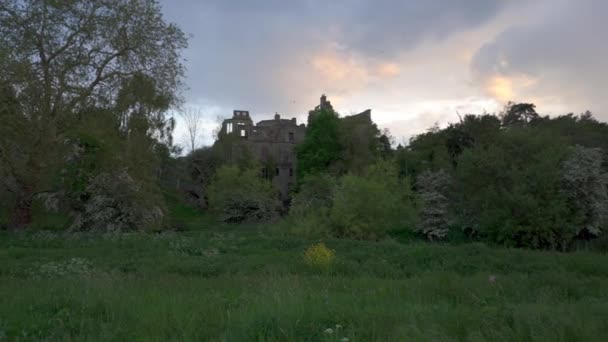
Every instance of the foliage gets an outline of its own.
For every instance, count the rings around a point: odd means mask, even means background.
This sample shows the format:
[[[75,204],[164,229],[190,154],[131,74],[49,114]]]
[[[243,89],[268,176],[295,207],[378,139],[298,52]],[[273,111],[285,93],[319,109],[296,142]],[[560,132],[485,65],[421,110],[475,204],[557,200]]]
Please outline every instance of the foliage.
[[[416,221],[416,212],[415,203],[408,179],[398,179],[396,168],[389,162],[379,162],[369,168],[366,176],[358,176],[350,174],[341,178],[335,193],[330,214],[330,221],[334,232],[337,236],[376,240],[386,235],[387,231],[398,229],[413,229]]]
[[[243,169],[233,165],[227,165],[219,168],[216,173],[209,187],[209,196],[210,208],[217,213],[222,221],[229,222],[238,222],[268,220],[276,216],[279,205],[277,193],[270,182],[261,177],[259,169],[254,167]]]
[[[335,257],[335,251],[329,248],[323,243],[319,243],[312,245],[305,250],[303,257],[305,263],[311,266],[322,268],[326,268],[332,265],[334,261]]]
[[[195,150],[185,157],[179,159],[184,169],[183,174],[177,174],[170,178],[177,178],[179,184],[176,188],[184,192],[186,200],[194,206],[201,209],[207,209],[209,204],[208,193],[208,187],[217,169],[227,162],[224,156],[216,145],[212,147],[206,147]],[[176,179],[170,179],[172,182]]]
[[[461,223],[473,232],[498,243],[536,248],[566,249],[576,234],[580,216],[569,207],[567,198],[561,189],[561,165],[568,155],[568,150],[564,143],[554,136],[539,134],[523,129],[513,129],[502,133],[494,144],[486,148],[475,147],[464,152],[458,162],[457,176]]]
[[[81,203],[82,207],[76,214],[71,229],[78,230],[106,231],[110,232],[134,230],[138,229],[156,231],[163,228],[163,220],[165,216],[166,209],[157,203],[164,203],[159,199],[155,198],[157,195],[132,178],[126,170],[118,172],[97,174],[84,190],[85,200]]]
[[[0,116],[10,134],[0,134],[0,156],[5,166],[0,171],[3,188],[8,188],[15,194],[11,211],[11,227],[18,229],[30,225],[33,199],[40,193],[62,193],[60,178],[71,150],[65,143],[76,129],[100,112],[112,113],[114,117],[114,130],[120,133],[127,142],[123,147],[125,160],[132,159],[135,166],[160,150],[159,145],[171,145],[172,121],[164,116],[168,108],[179,103],[184,70],[179,53],[188,45],[185,36],[179,28],[163,19],[159,2],[152,0],[119,1],[111,2],[86,0],[64,1],[27,1],[0,1],[0,45],[10,53],[0,53],[0,65],[4,71],[0,76],[1,101]],[[148,183],[150,170],[144,162],[142,173],[139,167],[129,170],[132,177]]]
[[[323,173],[309,175],[300,181],[298,192],[293,195],[290,211],[290,215],[302,215],[314,212],[317,214],[324,209],[330,208],[331,206],[336,186],[336,179],[330,175]]]
[[[584,217],[581,227],[577,229],[577,233],[585,233],[597,236],[603,233],[603,229],[608,222],[608,174],[602,169],[602,165],[604,157],[602,150],[598,148],[588,148],[578,145],[572,148],[572,155],[563,163],[562,170],[564,186],[563,190],[567,195],[570,201],[571,205],[578,213]]]
[[[500,115],[501,122],[502,126],[507,128],[512,127],[523,127],[531,124],[535,124],[541,118],[536,111],[536,106],[531,103],[515,103],[509,102],[505,107],[503,111]]]
[[[341,139],[340,120],[337,114],[332,111],[326,110],[320,110],[312,116],[306,131],[305,140],[297,147],[298,169],[298,177],[301,179],[310,174],[326,172],[335,173],[335,163],[342,158],[344,148]]]
[[[117,130],[117,119],[113,111],[98,111],[97,116],[79,124],[69,134],[70,139],[66,141],[71,150],[65,159],[68,163],[62,170],[61,182],[57,188],[62,189],[59,194],[63,195],[64,208],[74,219],[71,229],[82,230],[157,230],[165,227],[166,208],[157,180],[163,149],[158,146],[165,146],[158,140],[162,137],[150,135],[152,122],[145,119],[140,113],[148,106],[151,111],[156,110],[154,91],[150,89],[149,100],[141,99],[137,110],[130,114],[123,130]],[[128,107],[128,102],[124,99],[121,104]],[[137,93],[142,96],[141,88]],[[146,82],[139,80],[142,85]]]
[[[419,214],[420,218],[418,230],[426,236],[430,240],[441,239],[447,236],[450,222],[449,215],[449,199],[447,194],[451,179],[450,175],[445,170],[433,171],[427,170],[419,175],[416,181],[417,191],[421,206]]]
[[[371,117],[364,112],[364,113],[344,117],[340,119],[340,144],[343,148],[340,160],[335,164],[341,174],[352,173],[360,175],[364,173],[368,166],[373,164],[382,154],[387,155],[386,146],[388,138],[382,136],[376,125],[371,121]]]

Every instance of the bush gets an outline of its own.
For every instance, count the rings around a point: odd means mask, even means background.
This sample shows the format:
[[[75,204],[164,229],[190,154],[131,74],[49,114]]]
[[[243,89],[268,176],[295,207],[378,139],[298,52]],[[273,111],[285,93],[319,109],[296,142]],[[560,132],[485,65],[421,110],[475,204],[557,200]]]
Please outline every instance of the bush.
[[[568,197],[570,204],[583,218],[580,226],[577,230],[578,235],[587,235],[598,236],[602,234],[602,229],[608,222],[608,176],[602,168],[603,158],[603,151],[599,148],[588,148],[581,146],[576,146],[571,149],[571,156],[562,164],[563,184],[563,191]]]
[[[419,197],[421,202],[420,219],[420,223],[417,230],[424,234],[429,240],[442,239],[447,236],[449,229],[449,219],[448,214],[449,200],[446,194],[450,183],[450,175],[444,170],[434,171],[428,170],[418,175],[416,183]]]
[[[291,215],[304,215],[313,212],[315,212],[323,208],[329,208],[331,205],[336,187],[336,179],[328,174],[307,175],[300,183],[299,191],[293,196],[290,212]]]
[[[346,175],[341,179],[334,196],[333,203],[330,213],[330,221],[334,232],[337,236],[376,240],[385,236],[388,231],[411,228],[415,226],[416,218],[416,212],[413,195],[408,179],[398,179],[396,168],[390,162],[380,162],[369,169],[366,176]]]
[[[134,179],[125,171],[110,173],[102,173],[96,176],[86,187],[81,196],[84,200],[74,212],[74,220],[70,229],[76,230],[97,231],[111,231],[146,230],[156,231],[163,228],[166,211],[163,198],[154,187],[148,188],[141,182]]]
[[[498,137],[495,144],[486,148],[477,147],[464,151],[458,161],[457,178],[459,189],[461,219],[472,233],[504,245],[537,248],[566,249],[576,235],[581,218],[569,204],[568,197],[562,188],[563,178],[561,165],[568,157],[568,150],[561,140],[553,136],[544,134],[536,134],[524,129],[511,129]]]
[[[249,221],[259,221],[271,219],[277,215],[280,205],[277,192],[269,181],[262,178],[258,173],[257,169],[253,167],[244,169],[240,169],[236,166],[224,166],[218,169],[208,189],[209,196],[210,208],[217,213],[222,221],[237,223]]]

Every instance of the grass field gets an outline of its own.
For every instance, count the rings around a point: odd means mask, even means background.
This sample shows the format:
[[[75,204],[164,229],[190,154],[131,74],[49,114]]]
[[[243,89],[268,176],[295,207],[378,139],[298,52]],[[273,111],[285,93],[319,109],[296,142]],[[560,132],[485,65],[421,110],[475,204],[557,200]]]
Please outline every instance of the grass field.
[[[18,234],[0,233],[0,340],[29,340],[156,341],[179,340],[250,341],[605,341],[608,336],[608,255],[588,252],[560,253],[501,249],[472,243],[455,246],[385,241],[377,243],[345,240],[324,240],[326,245],[335,250],[336,259],[333,267],[322,269],[305,264],[301,255],[305,249],[318,241],[289,237],[278,237],[259,227],[218,226],[212,229],[177,233],[149,234],[68,234],[41,232]]]

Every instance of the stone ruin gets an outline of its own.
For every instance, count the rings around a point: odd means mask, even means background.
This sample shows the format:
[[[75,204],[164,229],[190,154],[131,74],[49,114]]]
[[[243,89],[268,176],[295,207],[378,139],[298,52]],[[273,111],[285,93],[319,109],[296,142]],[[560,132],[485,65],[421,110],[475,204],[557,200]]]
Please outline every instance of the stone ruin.
[[[289,194],[296,184],[297,166],[296,146],[304,140],[306,132],[306,124],[298,124],[296,118],[284,119],[276,112],[273,119],[260,121],[255,125],[252,120],[249,111],[243,110],[234,110],[232,117],[223,121],[220,134],[218,135],[220,140],[230,137],[234,139],[230,158],[235,160],[244,153],[249,153],[263,164],[262,176],[271,179],[275,187],[280,191],[281,199],[285,201],[289,200]],[[320,99],[320,104],[313,110],[309,112],[308,122],[320,110],[334,110],[329,100],[323,94]],[[345,120],[357,120],[366,125],[373,124],[371,120],[371,112],[369,109],[359,114],[343,118]]]

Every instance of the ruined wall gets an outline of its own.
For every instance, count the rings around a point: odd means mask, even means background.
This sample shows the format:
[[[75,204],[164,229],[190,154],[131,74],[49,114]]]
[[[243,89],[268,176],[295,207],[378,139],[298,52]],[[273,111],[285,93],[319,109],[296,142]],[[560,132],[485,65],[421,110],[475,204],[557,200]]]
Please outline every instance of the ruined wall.
[[[263,120],[254,125],[247,111],[234,111],[232,119],[223,120],[222,131],[219,135],[220,139],[238,137],[232,147],[231,159],[235,160],[244,153],[242,149],[247,149],[265,168],[260,172],[271,180],[279,191],[283,200],[287,200],[290,192],[296,184],[297,162],[295,146],[304,140],[306,128],[304,124],[298,125],[296,119],[281,119],[277,113],[273,120]]]
[[[283,200],[288,200],[290,192],[296,184],[297,166],[296,146],[305,140],[306,126],[302,124],[298,125],[296,119],[282,119],[278,113],[270,120],[263,120],[254,125],[248,111],[234,110],[232,118],[224,120],[218,139],[229,142],[230,148],[225,152],[228,160],[236,161],[246,153],[249,153],[263,165],[262,175],[270,179],[279,191]],[[370,152],[370,145],[369,138],[374,136],[378,131],[371,119],[371,111],[369,109],[359,114],[342,118],[343,124],[348,131],[346,145],[345,160],[348,169],[363,169],[374,156],[367,156]],[[324,94],[320,100],[320,104],[313,110],[309,112],[309,121],[320,110],[333,110],[331,103]],[[349,154],[359,158],[348,158]]]

